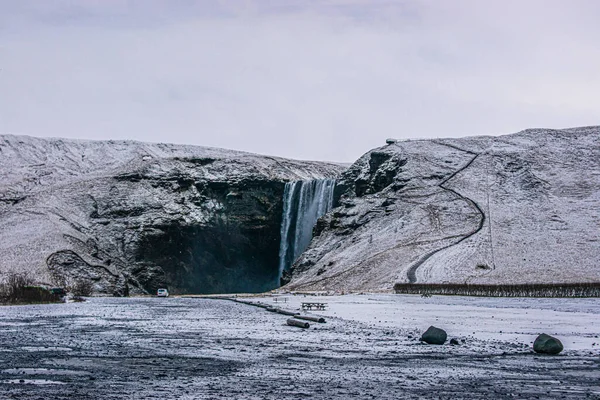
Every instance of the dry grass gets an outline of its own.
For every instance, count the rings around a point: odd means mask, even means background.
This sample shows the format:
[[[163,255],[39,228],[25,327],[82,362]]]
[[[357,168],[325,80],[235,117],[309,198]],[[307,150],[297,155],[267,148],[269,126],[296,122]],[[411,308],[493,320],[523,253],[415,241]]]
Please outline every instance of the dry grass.
[[[74,282],[71,286],[69,290],[74,297],[90,297],[93,293],[93,283],[89,280],[79,279]]]
[[[47,303],[53,303],[62,301],[61,297],[52,293],[45,288],[39,286],[35,286],[32,277],[25,273],[10,273],[4,277],[0,282],[0,303],[7,304],[24,304]]]

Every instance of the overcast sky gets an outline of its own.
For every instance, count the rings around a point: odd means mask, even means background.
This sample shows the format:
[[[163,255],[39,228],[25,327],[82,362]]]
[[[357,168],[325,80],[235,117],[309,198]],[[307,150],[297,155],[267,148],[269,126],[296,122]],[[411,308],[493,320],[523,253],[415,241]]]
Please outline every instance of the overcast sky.
[[[0,0],[0,133],[92,139],[129,139],[215,146],[302,159],[352,161],[371,148],[382,145],[387,137],[440,137],[511,133],[530,127],[556,128],[600,124],[600,0],[501,0],[220,0]]]

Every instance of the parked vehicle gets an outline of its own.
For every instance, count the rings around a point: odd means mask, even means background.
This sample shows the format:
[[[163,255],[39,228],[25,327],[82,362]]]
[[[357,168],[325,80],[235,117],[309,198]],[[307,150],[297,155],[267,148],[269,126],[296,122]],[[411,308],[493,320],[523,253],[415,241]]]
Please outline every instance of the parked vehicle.
[[[67,295],[67,292],[65,288],[57,287],[53,288],[50,288],[49,291],[53,294],[62,297]]]
[[[157,296],[160,297],[168,297],[169,295],[168,290],[163,288],[157,290]]]

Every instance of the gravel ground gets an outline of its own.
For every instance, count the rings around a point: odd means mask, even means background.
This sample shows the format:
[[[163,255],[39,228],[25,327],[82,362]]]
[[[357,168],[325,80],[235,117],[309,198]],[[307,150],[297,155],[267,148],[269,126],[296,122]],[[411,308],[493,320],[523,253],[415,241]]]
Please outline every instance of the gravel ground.
[[[554,312],[556,318],[571,313],[573,346],[565,345],[565,350],[560,356],[543,356],[532,353],[531,344],[516,333],[523,325],[515,322],[512,339],[487,333],[478,338],[477,317],[468,321],[469,326],[448,334],[462,341],[460,346],[432,346],[420,344],[417,340],[426,318],[439,325],[432,314],[422,313],[422,320],[391,315],[391,310],[402,311],[402,298],[418,303],[417,296],[347,296],[321,300],[329,303],[327,324],[314,324],[307,330],[286,326],[286,316],[230,301],[194,298],[94,298],[85,303],[0,307],[0,398],[15,399],[224,399],[297,399],[302,398],[325,399],[411,399],[415,398],[466,399],[492,398],[547,399],[600,399],[600,339],[595,339],[599,331],[580,329],[583,325],[598,326],[600,307],[595,300],[581,303],[582,313],[577,312],[578,303],[555,300],[563,309],[556,311],[547,302],[540,312]],[[446,313],[460,313],[481,303],[480,312],[487,315],[490,307],[499,307],[488,299],[470,299],[468,304],[436,297],[424,304],[445,303]],[[503,312],[536,323],[537,308],[512,302]],[[294,310],[302,299],[296,296],[288,300],[261,299]],[[414,305],[406,304],[407,316],[418,314]],[[376,323],[367,322],[366,312],[371,313]]]

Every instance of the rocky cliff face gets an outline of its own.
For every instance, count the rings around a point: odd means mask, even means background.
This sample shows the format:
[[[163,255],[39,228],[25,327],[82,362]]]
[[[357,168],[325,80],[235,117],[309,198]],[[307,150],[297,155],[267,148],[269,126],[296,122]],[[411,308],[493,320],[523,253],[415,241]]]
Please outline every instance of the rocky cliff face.
[[[528,130],[512,135],[497,137],[403,141],[368,152],[343,174],[336,188],[337,207],[317,224],[311,246],[294,265],[286,290],[390,290],[396,282],[445,283],[536,283],[600,281],[600,194],[600,126],[563,130]]]
[[[30,271],[41,283],[64,284],[83,278],[92,280],[98,292],[120,295],[155,291],[159,287],[167,287],[176,292],[206,293],[268,290],[278,286],[278,260],[283,191],[286,181],[336,177],[344,168],[336,164],[296,161],[225,150],[188,146],[115,141],[95,142],[46,139],[6,135],[0,137],[0,273]]]

